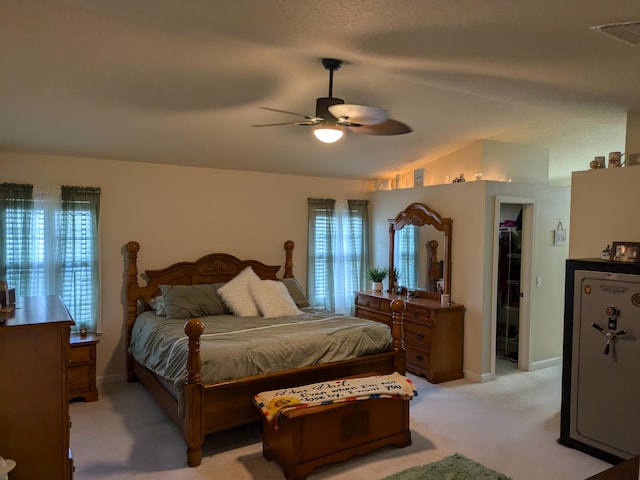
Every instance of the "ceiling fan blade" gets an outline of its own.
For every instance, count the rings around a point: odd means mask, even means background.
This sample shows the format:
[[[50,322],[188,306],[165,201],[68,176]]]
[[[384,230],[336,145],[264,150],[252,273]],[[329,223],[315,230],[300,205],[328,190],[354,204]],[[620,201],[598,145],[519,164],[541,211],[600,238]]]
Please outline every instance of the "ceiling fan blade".
[[[363,105],[347,104],[337,104],[329,107],[329,112],[339,120],[344,120],[353,123],[364,125],[376,125],[385,122],[389,117],[389,112],[383,109]]]
[[[349,127],[349,131],[360,134],[375,135],[400,135],[409,133],[413,131],[411,127],[403,123],[393,119],[388,119],[382,123],[371,125],[363,125],[359,127]]]
[[[307,115],[295,112],[292,112],[284,110],[267,107],[258,107],[261,109],[275,112],[289,114],[303,117],[307,119],[312,120],[320,121],[323,119],[316,117]]]
[[[290,122],[278,123],[264,124],[250,125],[253,127],[262,127],[277,126],[294,125],[298,125],[307,126],[316,125],[321,122],[318,122],[314,120],[309,120],[307,121]]]

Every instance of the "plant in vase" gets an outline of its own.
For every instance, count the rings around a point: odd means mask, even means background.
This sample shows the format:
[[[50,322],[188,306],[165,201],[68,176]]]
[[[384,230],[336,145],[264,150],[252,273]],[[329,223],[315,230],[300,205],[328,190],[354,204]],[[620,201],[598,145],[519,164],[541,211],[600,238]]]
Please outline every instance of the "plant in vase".
[[[402,275],[398,269],[395,266],[393,270],[390,274],[390,282],[393,282],[390,287],[390,292],[397,294],[402,294],[404,290],[399,281]]]
[[[373,282],[373,289],[378,292],[382,292],[382,282],[387,276],[389,272],[388,268],[376,266],[367,268],[367,276],[370,281]]]
[[[395,267],[394,266],[393,273],[393,277],[394,285],[392,286],[397,287],[399,284],[399,279],[400,279],[402,275],[399,270]]]

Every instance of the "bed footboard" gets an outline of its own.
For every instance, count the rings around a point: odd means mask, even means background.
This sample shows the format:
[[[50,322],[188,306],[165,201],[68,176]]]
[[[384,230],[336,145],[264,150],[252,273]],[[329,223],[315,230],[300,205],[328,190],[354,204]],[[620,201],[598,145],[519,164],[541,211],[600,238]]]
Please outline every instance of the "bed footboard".
[[[405,302],[401,299],[396,299],[391,302],[390,306],[392,313],[392,323],[391,327],[392,341],[392,347],[394,354],[394,370],[403,375],[406,373],[405,368],[405,359],[406,351],[404,341],[404,324],[403,326],[404,312],[406,307]]]
[[[183,393],[184,411],[183,433],[187,447],[187,462],[190,467],[201,465],[202,445],[204,441],[204,388],[201,374],[200,339],[205,327],[200,319],[191,319],[185,325],[184,329],[189,339],[188,346],[187,373],[185,383],[185,388]]]

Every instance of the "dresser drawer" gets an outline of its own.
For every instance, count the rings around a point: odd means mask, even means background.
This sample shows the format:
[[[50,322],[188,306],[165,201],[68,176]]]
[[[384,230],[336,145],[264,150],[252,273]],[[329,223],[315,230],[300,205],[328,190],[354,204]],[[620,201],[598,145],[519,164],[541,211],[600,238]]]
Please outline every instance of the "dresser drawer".
[[[420,324],[408,321],[407,320],[404,324],[405,341],[413,343],[422,346],[419,348],[424,348],[424,345],[431,345],[431,326],[424,324]]]
[[[356,297],[356,305],[368,308],[375,310],[380,310],[381,304],[380,299],[372,296],[357,294]]]
[[[381,312],[364,310],[364,309],[356,307],[356,316],[360,318],[377,321],[377,322],[384,323],[390,326],[391,324],[391,319],[389,316],[382,313]]]
[[[409,344],[406,344],[406,360],[407,366],[411,371],[416,370],[420,373],[424,373],[429,371],[431,367],[430,362],[430,352],[428,348],[417,348]]]
[[[432,315],[430,311],[426,309],[416,307],[412,305],[407,305],[404,313],[404,317],[409,320],[412,320],[425,323],[425,324],[430,325],[432,324]]]

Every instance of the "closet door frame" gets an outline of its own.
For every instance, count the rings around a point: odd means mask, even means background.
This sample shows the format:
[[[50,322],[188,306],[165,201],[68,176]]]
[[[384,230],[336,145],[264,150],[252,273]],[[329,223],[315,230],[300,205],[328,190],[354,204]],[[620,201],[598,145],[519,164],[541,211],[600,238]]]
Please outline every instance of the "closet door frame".
[[[498,266],[499,258],[499,235],[500,213],[502,204],[516,204],[521,205],[523,210],[522,221],[521,270],[519,321],[518,369],[525,371],[531,370],[531,351],[532,347],[531,320],[531,291],[533,283],[532,275],[535,215],[536,199],[531,197],[503,196],[495,196],[493,235],[494,242],[493,249],[493,258],[491,318],[490,350],[491,366],[491,378],[495,380],[496,372],[496,347],[497,325]]]

